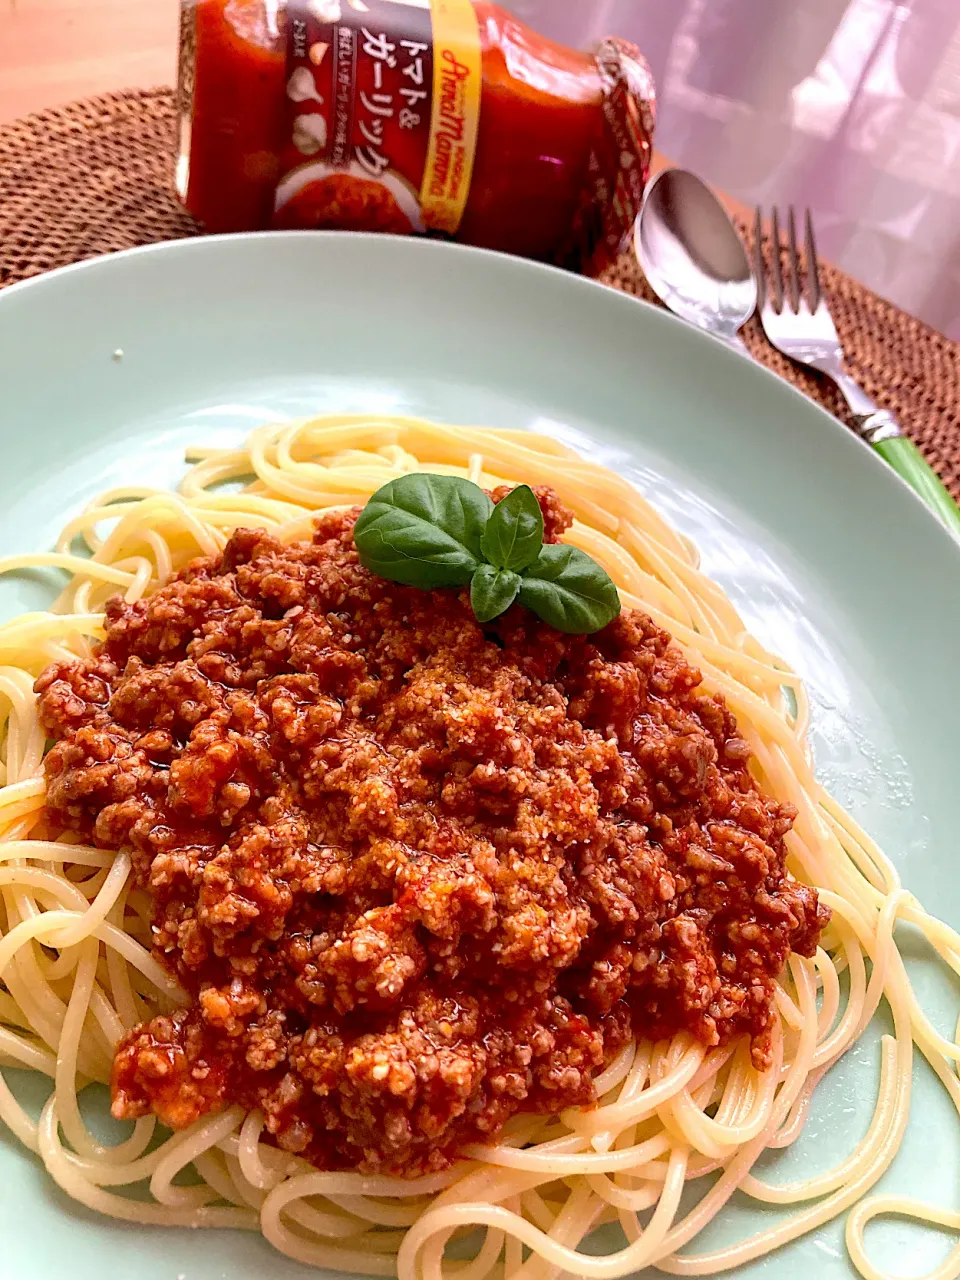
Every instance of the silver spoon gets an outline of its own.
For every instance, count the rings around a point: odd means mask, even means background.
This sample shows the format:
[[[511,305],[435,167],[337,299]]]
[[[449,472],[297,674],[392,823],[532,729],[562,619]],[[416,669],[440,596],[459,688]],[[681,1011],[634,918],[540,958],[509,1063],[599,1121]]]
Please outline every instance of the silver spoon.
[[[696,175],[686,170],[674,168],[661,171],[649,184],[634,229],[635,252],[651,288],[669,309],[690,323],[717,336],[731,346],[748,355],[738,332],[757,307],[757,285],[741,236],[710,188]]]

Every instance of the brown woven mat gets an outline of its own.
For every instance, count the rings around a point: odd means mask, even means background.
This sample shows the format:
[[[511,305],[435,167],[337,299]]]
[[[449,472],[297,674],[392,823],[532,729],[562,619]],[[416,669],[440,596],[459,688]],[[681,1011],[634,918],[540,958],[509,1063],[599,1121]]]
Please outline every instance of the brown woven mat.
[[[0,128],[0,286],[98,254],[166,239],[196,236],[199,227],[179,207],[171,189],[174,122],[172,90],[161,89],[113,94],[46,112]],[[960,346],[875,295],[839,270],[827,268],[825,282],[852,373],[877,401],[894,412],[960,499]],[[790,365],[766,344],[755,319],[744,332],[752,353],[843,419],[847,415],[837,393],[829,384]],[[625,256],[605,277],[609,284],[654,300],[634,261]]]

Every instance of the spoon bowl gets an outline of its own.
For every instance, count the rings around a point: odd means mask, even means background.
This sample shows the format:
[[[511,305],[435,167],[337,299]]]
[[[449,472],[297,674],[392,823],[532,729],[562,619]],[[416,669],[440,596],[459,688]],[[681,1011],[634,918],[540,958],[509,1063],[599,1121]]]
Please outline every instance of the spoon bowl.
[[[673,168],[661,171],[649,184],[634,229],[635,252],[650,286],[665,305],[680,317],[743,350],[738,331],[757,308],[757,285],[743,241],[724,208],[701,178],[686,170]]]

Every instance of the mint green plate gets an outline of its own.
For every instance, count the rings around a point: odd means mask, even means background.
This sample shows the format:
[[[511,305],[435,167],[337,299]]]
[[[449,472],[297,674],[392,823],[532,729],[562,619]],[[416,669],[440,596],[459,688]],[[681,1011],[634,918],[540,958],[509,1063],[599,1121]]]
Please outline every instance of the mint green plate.
[[[701,547],[705,569],[727,589],[758,636],[800,670],[813,694],[813,742],[820,776],[895,859],[910,889],[955,926],[960,924],[957,823],[960,596],[960,547],[884,464],[827,415],[769,373],[661,312],[595,284],[504,257],[412,240],[328,234],[293,234],[200,240],[152,247],[54,273],[0,293],[0,554],[48,548],[62,524],[93,494],[124,483],[175,484],[187,442],[226,443],[265,420],[335,410],[406,412],[457,422],[530,427],[555,434],[626,476]],[[0,1132],[0,1279],[7,1280],[291,1280],[317,1274],[281,1258],[254,1236],[127,1227],[92,1215],[60,1195],[41,1165]],[[798,1146],[765,1167],[768,1178],[784,1182],[833,1164],[864,1132],[878,1075],[878,1037],[874,1029],[818,1090],[810,1122]],[[960,1126],[925,1064],[919,1064],[909,1139],[883,1184],[955,1208],[960,1202]],[[836,1223],[740,1274],[841,1280],[851,1274]],[[892,1221],[870,1228],[872,1255],[897,1275],[921,1276],[946,1255],[949,1237]],[[927,966],[918,945],[911,971],[941,1030],[952,1034],[960,992]],[[772,1217],[738,1203],[730,1207],[699,1249],[752,1233]],[[49,584],[26,578],[0,583],[0,616],[6,617],[49,600]],[[17,1086],[37,1103],[36,1082],[23,1077]]]

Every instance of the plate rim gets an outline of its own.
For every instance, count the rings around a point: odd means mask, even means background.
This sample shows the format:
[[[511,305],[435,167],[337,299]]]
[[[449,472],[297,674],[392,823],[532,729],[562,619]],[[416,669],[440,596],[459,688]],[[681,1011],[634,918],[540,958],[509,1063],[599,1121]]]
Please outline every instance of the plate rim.
[[[595,278],[552,265],[493,250],[423,236],[351,231],[265,231],[192,236],[160,241],[98,255],[40,273],[0,289],[0,319],[7,304],[5,300],[58,287],[61,282],[105,272],[122,271],[128,262],[168,255],[181,256],[252,244],[259,249],[274,243],[351,243],[378,252],[386,251],[423,253],[492,262],[505,271],[545,280],[563,281],[565,285],[588,296],[609,298],[609,307],[641,307],[650,322],[695,335],[694,346],[724,352],[720,360],[740,362],[769,380],[814,412],[829,448],[858,449],[863,463],[878,478],[883,474],[895,481],[895,489],[908,498],[915,512],[922,511],[929,528],[936,528],[942,548],[949,547],[960,569],[960,537],[953,536],[910,485],[859,436],[823,406],[751,355],[738,352],[721,340],[675,315],[671,311]]]

